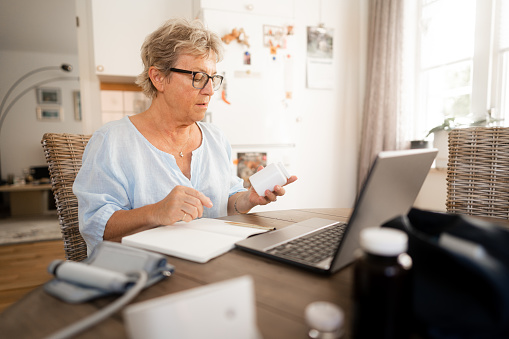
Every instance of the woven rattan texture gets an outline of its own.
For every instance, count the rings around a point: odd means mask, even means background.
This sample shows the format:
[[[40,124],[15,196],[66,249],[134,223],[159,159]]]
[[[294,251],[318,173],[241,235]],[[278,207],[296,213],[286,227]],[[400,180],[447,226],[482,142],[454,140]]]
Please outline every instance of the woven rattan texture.
[[[78,213],[78,202],[76,197],[73,193],[72,188],[75,178],[82,165],[82,155],[90,137],[90,135],[60,133],[45,133],[41,142],[48,164],[53,193],[55,199],[59,221],[64,242],[65,255],[67,260],[78,261],[84,260],[87,256],[87,249],[86,244],[79,232]]]
[[[447,175],[447,191],[446,208],[448,212],[505,219],[509,219],[509,128],[497,127],[475,127],[475,128],[453,129],[449,134],[449,157]]]

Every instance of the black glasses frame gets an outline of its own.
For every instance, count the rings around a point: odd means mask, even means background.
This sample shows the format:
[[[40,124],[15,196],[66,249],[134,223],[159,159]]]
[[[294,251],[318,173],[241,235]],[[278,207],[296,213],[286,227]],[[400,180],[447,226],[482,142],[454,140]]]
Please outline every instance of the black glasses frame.
[[[175,68],[170,68],[170,71],[176,72],[178,73],[191,74],[193,75],[192,80],[192,86],[197,89],[203,89],[208,83],[211,78],[212,80],[213,90],[215,91],[219,89],[221,85],[224,78],[223,76],[219,75],[215,75],[211,76],[204,72],[196,71],[192,71]],[[199,87],[195,86],[195,78],[196,74],[200,74],[206,77],[207,80],[205,81],[203,86]],[[219,83],[217,84],[215,79],[220,79]]]

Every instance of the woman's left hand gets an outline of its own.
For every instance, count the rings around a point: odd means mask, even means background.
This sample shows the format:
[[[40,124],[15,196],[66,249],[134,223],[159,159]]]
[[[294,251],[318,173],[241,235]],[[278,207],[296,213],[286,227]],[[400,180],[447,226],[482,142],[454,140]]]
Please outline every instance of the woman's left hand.
[[[296,176],[291,176],[284,185],[277,185],[274,187],[274,191],[266,190],[265,192],[265,196],[259,196],[256,192],[252,186],[247,192],[238,193],[234,195],[230,198],[229,207],[229,214],[240,213],[242,214],[247,213],[254,207],[258,205],[266,205],[277,200],[277,197],[282,196],[286,193],[284,187],[285,186],[298,180]],[[262,170],[265,167],[261,166],[258,169],[258,171]]]
[[[297,180],[297,176],[291,176],[284,185],[282,186],[278,185],[274,186],[274,191],[266,190],[265,192],[265,196],[259,196],[251,185],[249,192],[249,202],[254,205],[266,205],[272,202],[276,201],[278,196],[283,196],[286,192],[283,186],[287,185],[292,183]],[[261,166],[256,170],[259,171],[265,167]]]

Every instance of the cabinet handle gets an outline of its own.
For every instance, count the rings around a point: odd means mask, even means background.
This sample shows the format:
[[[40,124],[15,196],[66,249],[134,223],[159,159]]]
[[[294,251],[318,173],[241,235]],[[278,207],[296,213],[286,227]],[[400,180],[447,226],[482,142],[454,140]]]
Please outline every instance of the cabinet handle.
[[[247,6],[246,4],[246,9],[249,11],[253,11],[254,7],[254,5],[252,4],[248,4]]]
[[[98,72],[103,72],[104,70],[104,66],[100,65],[96,65],[98,66],[96,68]]]

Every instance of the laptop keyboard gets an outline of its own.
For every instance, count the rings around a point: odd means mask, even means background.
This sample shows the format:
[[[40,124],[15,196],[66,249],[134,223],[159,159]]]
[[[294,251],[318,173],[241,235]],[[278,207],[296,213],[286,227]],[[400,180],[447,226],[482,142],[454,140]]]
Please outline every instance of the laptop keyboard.
[[[344,233],[346,227],[346,223],[338,223],[305,235],[282,244],[268,250],[267,253],[282,257],[286,257],[315,264],[333,255],[337,248]]]

